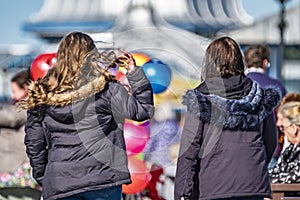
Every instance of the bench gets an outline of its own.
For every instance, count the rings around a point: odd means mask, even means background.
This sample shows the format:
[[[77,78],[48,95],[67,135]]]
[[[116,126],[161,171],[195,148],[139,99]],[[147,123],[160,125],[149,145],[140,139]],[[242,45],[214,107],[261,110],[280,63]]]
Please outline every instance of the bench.
[[[285,193],[288,192],[300,192],[300,184],[296,183],[298,184],[290,183],[292,184],[275,183],[277,184],[271,184],[271,189],[273,193],[273,200],[300,200],[300,197],[285,197]]]

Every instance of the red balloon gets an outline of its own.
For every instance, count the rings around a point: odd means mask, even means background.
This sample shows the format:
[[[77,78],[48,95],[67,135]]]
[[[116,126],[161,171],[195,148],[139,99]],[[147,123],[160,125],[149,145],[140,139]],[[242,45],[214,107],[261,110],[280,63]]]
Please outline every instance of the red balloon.
[[[124,126],[124,135],[126,147],[127,155],[134,155],[139,153],[142,152],[146,145],[150,137],[150,131],[148,127],[146,126],[135,124],[128,121],[125,121]]]
[[[56,53],[44,53],[46,54],[41,54],[34,59],[31,65],[30,72],[31,76],[34,81],[44,77],[49,69],[53,67],[53,66],[56,61]]]
[[[131,176],[132,183],[127,185],[123,184],[122,187],[122,192],[125,194],[135,194],[139,192],[140,192],[146,188],[151,179],[151,175],[147,169],[147,168],[144,162],[135,157],[131,156],[128,156],[128,166]]]

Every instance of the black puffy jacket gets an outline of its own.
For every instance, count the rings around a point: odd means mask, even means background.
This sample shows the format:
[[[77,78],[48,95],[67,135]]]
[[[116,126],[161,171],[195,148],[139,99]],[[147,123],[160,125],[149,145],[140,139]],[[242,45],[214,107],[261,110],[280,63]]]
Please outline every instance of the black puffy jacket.
[[[125,118],[139,121],[146,120],[152,117],[154,108],[153,105],[153,94],[151,86],[142,69],[138,68],[131,74],[127,75],[132,91],[132,95],[128,94],[124,87],[118,83],[108,82],[103,90],[73,103],[63,106],[56,105],[36,107],[28,112],[27,123],[25,129],[26,133],[25,140],[27,154],[30,159],[31,165],[33,169],[33,177],[43,186],[43,196],[44,200],[48,200],[66,197],[72,195],[86,191],[111,187],[131,183],[130,174],[127,165],[127,158],[123,133],[123,126]],[[85,93],[86,87],[82,87],[77,92],[81,92]]]

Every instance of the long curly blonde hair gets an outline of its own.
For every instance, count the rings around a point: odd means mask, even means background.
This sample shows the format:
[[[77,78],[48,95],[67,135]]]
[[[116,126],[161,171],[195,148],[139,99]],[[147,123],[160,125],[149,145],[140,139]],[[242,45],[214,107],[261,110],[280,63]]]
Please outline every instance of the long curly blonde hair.
[[[27,98],[19,103],[19,108],[26,109],[31,109],[38,105],[59,105],[63,106],[77,100],[82,99],[99,91],[102,91],[107,81],[115,82],[117,80],[108,71],[108,67],[115,67],[116,55],[112,52],[99,52],[96,47],[91,37],[84,33],[80,32],[72,32],[65,36],[60,43],[56,55],[57,60],[53,67],[49,70],[44,78],[40,78],[36,81],[30,81]],[[84,89],[79,90],[79,89],[84,87]]]

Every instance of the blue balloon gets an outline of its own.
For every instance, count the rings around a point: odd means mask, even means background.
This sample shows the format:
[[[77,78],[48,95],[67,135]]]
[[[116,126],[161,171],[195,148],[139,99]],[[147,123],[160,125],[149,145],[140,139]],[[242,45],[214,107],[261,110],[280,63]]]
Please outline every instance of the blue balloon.
[[[166,90],[168,87],[171,81],[171,70],[169,67],[169,66],[157,59],[151,59],[151,60],[144,64],[142,67],[146,75],[149,80],[152,87],[154,93],[157,94],[162,92]]]

